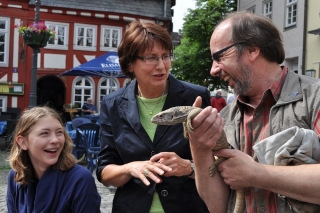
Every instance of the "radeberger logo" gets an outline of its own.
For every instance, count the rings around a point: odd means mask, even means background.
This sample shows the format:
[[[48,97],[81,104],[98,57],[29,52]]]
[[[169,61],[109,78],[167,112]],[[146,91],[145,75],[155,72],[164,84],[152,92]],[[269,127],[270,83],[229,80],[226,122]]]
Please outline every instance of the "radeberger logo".
[[[101,67],[113,68],[118,67],[116,68],[120,67],[119,63],[119,59],[118,56],[108,56],[106,59],[107,62],[110,62],[108,63],[101,63]]]

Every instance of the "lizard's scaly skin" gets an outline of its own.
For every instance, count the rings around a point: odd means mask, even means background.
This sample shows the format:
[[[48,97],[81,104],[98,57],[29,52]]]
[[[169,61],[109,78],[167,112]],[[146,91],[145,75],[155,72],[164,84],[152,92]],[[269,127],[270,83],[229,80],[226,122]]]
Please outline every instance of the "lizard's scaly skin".
[[[174,125],[179,123],[183,123],[184,131],[184,137],[188,139],[188,132],[192,132],[194,128],[193,128],[191,124],[191,120],[203,110],[201,108],[186,106],[176,106],[178,107],[173,107],[164,111],[160,112],[152,117],[151,121],[156,124],[161,125]],[[235,206],[234,213],[242,213],[245,207],[244,194],[244,189],[236,190],[236,201]],[[223,131],[214,148],[213,151],[216,151],[222,149],[228,149],[229,145],[224,131]],[[217,168],[220,163],[226,159],[224,158],[217,158],[213,165],[209,168],[209,175],[214,176],[217,171]]]

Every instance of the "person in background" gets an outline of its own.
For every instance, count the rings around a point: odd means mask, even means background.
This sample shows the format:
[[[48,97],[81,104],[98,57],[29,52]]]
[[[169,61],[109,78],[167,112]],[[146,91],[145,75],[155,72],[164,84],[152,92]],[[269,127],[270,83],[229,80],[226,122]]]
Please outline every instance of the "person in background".
[[[101,135],[101,151],[98,156],[96,175],[99,181],[106,186],[111,185],[117,187],[113,202],[113,212],[135,212],[148,213],[163,212],[170,213],[183,212],[204,213],[209,211],[196,189],[192,159],[189,142],[183,135],[183,128],[182,124],[171,126],[161,126],[151,123],[151,117],[157,113],[168,108],[181,105],[188,106],[192,105],[197,96],[201,96],[203,100],[202,107],[210,106],[210,92],[204,87],[177,80],[169,73],[173,56],[173,48],[171,36],[166,29],[154,23],[143,23],[135,20],[129,26],[124,35],[118,50],[120,66],[125,75],[132,80],[129,84],[105,96],[102,101],[100,115]]]
[[[231,14],[215,28],[210,41],[210,46],[213,62],[210,74],[214,76],[218,76],[229,84],[238,95],[237,100],[228,105],[219,113],[210,107],[203,110],[192,120],[193,133],[189,133],[191,150],[196,169],[196,182],[199,193],[206,203],[211,212],[224,213],[233,211],[235,198],[235,190],[244,189],[246,212],[278,212],[289,213],[293,212],[292,207],[288,202],[288,198],[315,204],[320,204],[320,181],[316,181],[320,174],[320,164],[305,164],[297,166],[278,166],[260,163],[252,147],[262,140],[293,127],[303,128],[308,130],[320,137],[320,80],[288,71],[286,67],[280,66],[285,58],[285,53],[280,32],[269,18],[246,12],[240,12]],[[233,149],[223,149],[219,151],[212,152],[223,130],[225,131],[228,142]],[[209,176],[208,169],[215,161],[214,156],[226,158],[218,167],[218,173],[213,177]],[[194,105],[199,106],[202,101],[199,97]],[[320,159],[313,159],[316,163]]]
[[[62,124],[62,120],[54,109],[46,107],[35,107],[24,111],[17,123],[13,137],[13,144],[9,158],[10,163],[12,170],[9,172],[6,202],[9,213],[28,212],[61,213],[72,212],[76,213],[81,212],[100,212],[100,205],[101,199],[96,187],[94,179],[90,172],[86,168],[76,164],[76,160],[72,154],[73,145]]]
[[[211,105],[212,107],[217,109],[219,113],[226,105],[227,105],[225,100],[221,95],[221,91],[217,91],[217,92],[215,96],[211,98]]]
[[[235,95],[233,94],[232,94],[228,97],[227,101],[227,105],[228,105],[235,99]]]
[[[82,109],[82,114],[83,116],[93,114],[95,113],[96,109],[95,105],[92,104],[92,100],[93,99],[89,98],[87,99],[87,103],[83,104]]]

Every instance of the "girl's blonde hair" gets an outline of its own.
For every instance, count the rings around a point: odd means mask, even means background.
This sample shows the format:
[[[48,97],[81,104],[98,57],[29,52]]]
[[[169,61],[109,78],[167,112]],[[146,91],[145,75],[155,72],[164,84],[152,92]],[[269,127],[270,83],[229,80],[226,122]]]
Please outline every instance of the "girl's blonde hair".
[[[46,106],[41,107],[32,107],[34,108],[24,110],[24,111],[18,121],[13,134],[12,141],[12,145],[11,152],[9,157],[9,161],[12,169],[16,171],[15,181],[22,185],[25,185],[38,179],[37,177],[27,151],[22,149],[19,145],[16,140],[18,136],[27,137],[34,127],[39,120],[41,118],[48,115],[58,120],[63,127],[62,119],[54,109]],[[65,142],[61,153],[59,157],[57,162],[53,165],[53,169],[64,170],[69,170],[78,162],[72,154],[73,144],[71,139],[64,128],[63,129],[63,133],[65,137]]]

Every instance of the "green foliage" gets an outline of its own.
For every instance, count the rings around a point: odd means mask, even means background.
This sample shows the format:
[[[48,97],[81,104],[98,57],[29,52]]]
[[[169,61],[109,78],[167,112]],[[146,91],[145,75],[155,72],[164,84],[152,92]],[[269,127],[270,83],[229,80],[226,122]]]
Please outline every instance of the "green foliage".
[[[6,151],[0,151],[0,171],[9,171],[11,168],[8,160],[9,156],[10,153]],[[4,139],[3,137],[2,139]],[[3,142],[2,140],[1,142]]]
[[[9,171],[11,168],[9,164],[7,165],[1,165],[0,167],[0,171]]]
[[[182,28],[183,38],[180,45],[174,49],[175,59],[172,64],[172,70],[171,72],[176,78],[193,83],[205,86],[212,90],[220,88],[227,89],[227,84],[221,81],[216,77],[212,77],[210,73],[212,62],[209,43],[214,28],[220,21],[225,14],[231,11],[236,11],[237,0],[197,0],[196,5],[196,9],[193,10],[189,9],[188,14],[184,19],[183,30]],[[208,87],[213,84],[213,89]]]

